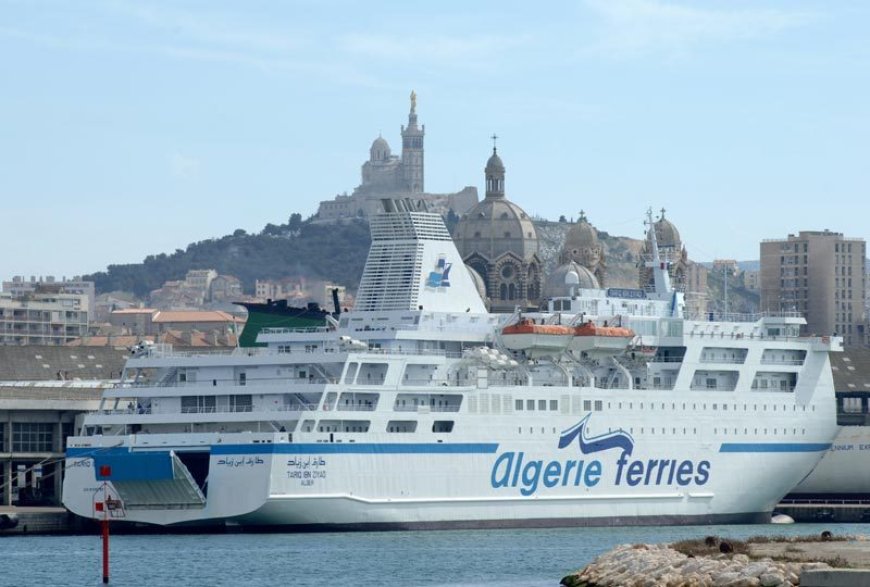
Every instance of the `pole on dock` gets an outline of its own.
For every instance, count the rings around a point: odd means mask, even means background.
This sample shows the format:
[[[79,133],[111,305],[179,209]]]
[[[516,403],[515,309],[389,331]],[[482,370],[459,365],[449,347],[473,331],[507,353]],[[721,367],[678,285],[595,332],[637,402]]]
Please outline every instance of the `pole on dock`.
[[[109,521],[107,516],[107,512],[104,511],[104,516],[101,522],[102,530],[102,580],[103,584],[109,584]]]
[[[96,497],[99,492],[95,493],[94,509],[96,514],[102,514],[101,516],[97,515],[95,517],[100,519],[102,546],[102,584],[109,584],[109,525],[110,517],[114,517],[119,512],[123,515],[123,504],[117,499],[113,499],[109,490],[108,483],[104,481],[102,485],[102,501],[97,501],[101,498]],[[107,466],[101,467],[100,475],[104,477],[110,476],[112,470]]]

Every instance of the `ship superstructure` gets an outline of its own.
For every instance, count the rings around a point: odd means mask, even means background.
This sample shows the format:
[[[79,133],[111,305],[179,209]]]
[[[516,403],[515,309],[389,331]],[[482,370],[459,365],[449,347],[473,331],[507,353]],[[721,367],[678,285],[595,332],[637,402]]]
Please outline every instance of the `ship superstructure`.
[[[102,489],[122,503],[127,520],[157,524],[224,523],[319,528],[417,528],[542,525],[694,523],[767,521],[774,505],[810,471],[830,444],[836,430],[834,394],[828,353],[842,347],[837,337],[799,337],[800,315],[686,317],[683,295],[669,284],[666,259],[659,256],[650,214],[648,236],[653,244],[647,266],[654,272],[655,286],[649,289],[576,290],[536,313],[488,314],[441,218],[405,201],[387,200],[384,213],[371,219],[372,244],[353,311],[326,317],[327,326],[301,329],[264,329],[257,339],[266,347],[237,349],[225,354],[189,355],[155,344],[129,359],[120,385],[104,393],[102,408],[86,417],[80,435],[69,439],[63,503],[74,513],[95,518],[94,495]]]

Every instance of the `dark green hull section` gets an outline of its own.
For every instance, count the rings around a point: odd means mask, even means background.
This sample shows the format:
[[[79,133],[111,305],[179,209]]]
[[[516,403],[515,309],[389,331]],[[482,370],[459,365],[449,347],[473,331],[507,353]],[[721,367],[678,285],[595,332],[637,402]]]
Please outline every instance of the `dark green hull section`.
[[[286,300],[259,303],[237,302],[248,310],[248,317],[244,328],[239,338],[239,347],[249,347],[266,346],[256,342],[257,337],[263,328],[304,328],[325,326],[329,312],[322,309],[316,304],[310,304],[305,308],[289,307]]]

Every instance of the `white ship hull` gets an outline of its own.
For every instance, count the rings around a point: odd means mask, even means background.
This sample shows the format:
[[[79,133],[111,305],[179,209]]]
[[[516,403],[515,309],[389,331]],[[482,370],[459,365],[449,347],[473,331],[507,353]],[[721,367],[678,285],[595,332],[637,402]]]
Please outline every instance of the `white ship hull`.
[[[870,445],[870,428],[863,426],[844,426],[838,428],[838,433],[829,450],[825,452],[821,460],[809,476],[802,481],[791,493],[798,494],[810,494],[815,496],[856,494],[865,495],[870,493]]]
[[[190,355],[159,347],[139,349],[127,364],[119,385],[105,392],[99,411],[86,416],[79,436],[69,438],[63,502],[73,513],[90,518],[112,517],[159,525],[228,523],[316,528],[448,527],[736,522],[763,521],[780,499],[812,470],[836,434],[835,402],[829,352],[842,348],[838,337],[800,337],[802,317],[788,314],[758,316],[724,322],[686,319],[682,294],[670,287],[666,264],[659,258],[654,229],[649,231],[654,290],[580,290],[570,297],[550,300],[547,311],[528,318],[541,326],[560,320],[597,327],[616,322],[637,335],[636,346],[656,349],[651,357],[623,351],[612,354],[536,352],[550,344],[541,338],[525,351],[505,346],[501,337],[508,316],[488,313],[467,271],[450,270],[463,262],[439,216],[413,210],[412,203],[387,202],[389,213],[372,218],[372,246],[352,312],[340,314],[321,329],[263,331],[257,339],[266,349],[240,349],[225,355]]]
[[[809,405],[810,412],[831,409],[830,418],[807,420],[808,427],[797,426],[791,409],[772,413],[765,430],[746,429],[739,402],[722,413],[722,394],[709,394],[707,414],[681,413],[682,399],[697,400],[697,394],[674,394],[663,404],[657,396],[633,394],[631,409],[528,418],[520,425],[516,416],[468,417],[487,421],[462,441],[439,442],[433,435],[402,444],[381,434],[354,441],[353,435],[334,435],[332,444],[323,433],[288,442],[287,435],[258,435],[258,444],[238,442],[243,435],[228,435],[218,440],[188,435],[151,440],[160,444],[159,453],[209,450],[207,504],[199,508],[126,507],[124,520],[165,525],[217,521],[249,525],[336,528],[394,527],[403,528],[747,522],[766,521],[779,499],[812,470],[829,445],[834,431],[832,407]],[[106,455],[127,453],[130,446],[154,452],[155,448],[138,445],[135,437],[127,437],[124,447],[105,449],[95,446],[71,449],[64,493],[66,506],[76,514],[95,518],[94,497],[103,485],[95,473]],[[620,429],[631,430],[631,455],[616,446],[583,454],[576,441],[559,449],[560,438],[587,415],[590,435]],[[613,409],[624,396],[614,394],[608,401]],[[668,425],[651,428],[641,425],[656,420]],[[659,415],[653,420],[647,412],[651,408]],[[775,394],[764,400],[782,402]],[[645,398],[645,411],[638,410]]]

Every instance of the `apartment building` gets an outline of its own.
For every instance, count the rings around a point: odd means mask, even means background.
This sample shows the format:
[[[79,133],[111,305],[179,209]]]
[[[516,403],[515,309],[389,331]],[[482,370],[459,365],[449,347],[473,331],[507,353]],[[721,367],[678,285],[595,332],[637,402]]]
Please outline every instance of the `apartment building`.
[[[863,239],[845,238],[841,232],[824,231],[802,231],[785,239],[764,240],[761,244],[760,280],[761,309],[769,311],[795,311],[804,314],[807,321],[806,334],[835,334],[843,337],[846,346],[860,346],[866,342],[864,307],[866,288],[865,262],[867,245]]]

